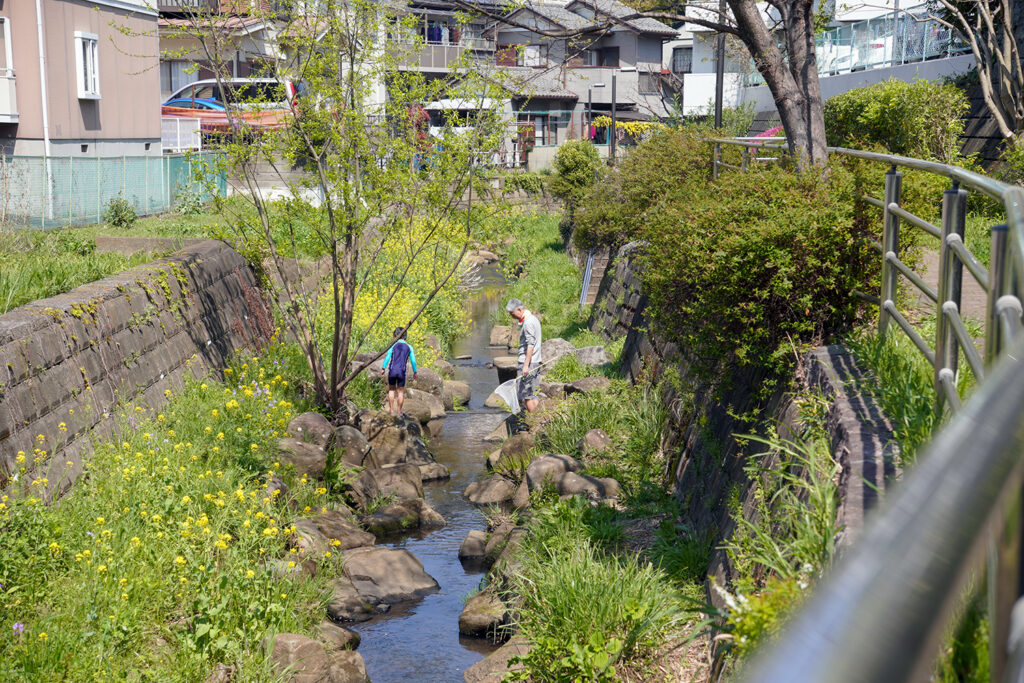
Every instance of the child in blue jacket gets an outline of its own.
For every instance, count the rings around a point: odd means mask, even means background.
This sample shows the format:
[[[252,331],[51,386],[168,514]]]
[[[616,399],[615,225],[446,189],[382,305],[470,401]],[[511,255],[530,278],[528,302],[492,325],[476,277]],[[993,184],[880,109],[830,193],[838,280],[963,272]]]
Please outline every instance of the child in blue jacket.
[[[414,381],[416,379],[417,367],[414,350],[405,340],[406,335],[403,328],[395,328],[393,333],[396,340],[385,356],[382,365],[381,375],[386,376],[388,385],[388,412],[396,415],[401,414],[403,409],[406,380],[406,372],[407,360],[411,363]]]

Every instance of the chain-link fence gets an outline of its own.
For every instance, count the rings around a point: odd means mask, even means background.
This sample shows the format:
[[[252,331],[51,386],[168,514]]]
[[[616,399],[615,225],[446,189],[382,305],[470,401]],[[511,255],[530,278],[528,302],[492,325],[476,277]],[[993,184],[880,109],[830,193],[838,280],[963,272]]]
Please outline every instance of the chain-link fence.
[[[195,195],[205,202],[216,194],[225,195],[227,188],[226,174],[218,168],[219,154],[201,154],[171,154],[160,156],[84,157],[47,157],[13,156],[0,157],[0,226],[32,226],[46,228],[101,222],[104,210],[119,196],[131,203],[140,216],[171,210],[185,195]]]

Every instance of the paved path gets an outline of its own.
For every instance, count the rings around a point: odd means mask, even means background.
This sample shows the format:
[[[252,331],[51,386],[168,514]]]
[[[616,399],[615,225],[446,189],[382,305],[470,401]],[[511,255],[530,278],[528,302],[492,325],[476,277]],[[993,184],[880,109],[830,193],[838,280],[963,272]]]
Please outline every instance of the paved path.
[[[972,320],[983,325],[987,308],[987,294],[965,267],[963,277],[961,313],[964,318]],[[939,255],[937,251],[927,251],[922,257],[917,271],[930,286],[937,288],[939,268]],[[935,304],[916,289],[911,283],[901,276],[899,285],[900,289],[905,287],[917,293],[914,305],[914,310],[920,314],[928,313],[934,314],[936,310]]]

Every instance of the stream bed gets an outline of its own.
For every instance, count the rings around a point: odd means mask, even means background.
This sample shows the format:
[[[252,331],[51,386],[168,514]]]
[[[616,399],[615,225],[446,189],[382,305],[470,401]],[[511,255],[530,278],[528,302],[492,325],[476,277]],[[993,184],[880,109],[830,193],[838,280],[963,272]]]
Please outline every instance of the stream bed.
[[[453,360],[455,379],[469,383],[472,394],[466,410],[448,413],[440,434],[430,438],[428,445],[436,460],[451,469],[451,480],[425,483],[425,500],[448,521],[443,529],[386,538],[377,545],[406,549],[413,553],[440,585],[440,591],[408,605],[397,605],[389,612],[364,623],[349,625],[363,637],[358,652],[363,656],[370,679],[375,683],[407,681],[439,682],[462,681],[464,670],[497,648],[487,640],[460,637],[457,623],[466,597],[477,589],[485,575],[480,571],[466,572],[458,558],[458,551],[469,530],[486,528],[483,514],[463,497],[461,492],[485,470],[485,457],[495,446],[482,440],[508,415],[505,411],[486,408],[482,405],[497,384],[497,372],[488,365],[496,355],[506,355],[505,349],[488,347],[493,311],[500,305],[505,283],[495,266],[482,269],[482,283],[468,301],[472,324],[470,332],[457,344],[452,356],[469,355],[469,359]]]

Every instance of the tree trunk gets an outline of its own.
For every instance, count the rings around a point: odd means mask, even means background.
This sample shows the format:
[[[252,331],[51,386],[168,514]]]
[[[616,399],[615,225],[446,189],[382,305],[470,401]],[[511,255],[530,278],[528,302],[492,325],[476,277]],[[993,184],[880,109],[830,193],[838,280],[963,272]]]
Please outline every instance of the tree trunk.
[[[775,38],[769,30],[756,3],[751,0],[729,0],[729,5],[735,19],[738,37],[744,42],[771,92],[782,121],[790,151],[796,161],[798,168],[827,165],[827,154],[823,110],[814,47],[813,12],[813,0],[795,0],[780,6],[789,61],[778,47]]]

